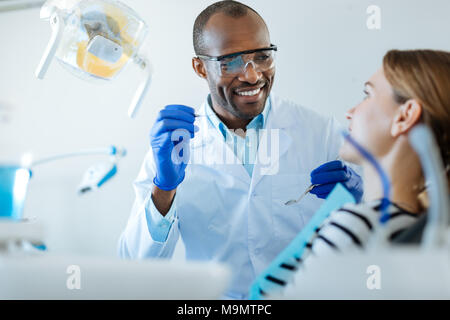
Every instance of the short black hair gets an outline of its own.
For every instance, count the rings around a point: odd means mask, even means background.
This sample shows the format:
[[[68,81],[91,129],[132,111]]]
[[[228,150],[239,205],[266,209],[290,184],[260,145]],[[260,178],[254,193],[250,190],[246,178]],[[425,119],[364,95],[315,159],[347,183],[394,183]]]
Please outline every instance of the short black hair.
[[[228,16],[235,18],[239,18],[247,15],[249,9],[261,17],[255,10],[248,6],[244,4],[237,1],[231,0],[226,0],[214,3],[202,11],[196,19],[194,24],[193,35],[193,42],[195,54],[199,55],[201,54],[205,54],[205,44],[203,36],[203,32],[204,28],[212,16],[217,13],[223,13]]]

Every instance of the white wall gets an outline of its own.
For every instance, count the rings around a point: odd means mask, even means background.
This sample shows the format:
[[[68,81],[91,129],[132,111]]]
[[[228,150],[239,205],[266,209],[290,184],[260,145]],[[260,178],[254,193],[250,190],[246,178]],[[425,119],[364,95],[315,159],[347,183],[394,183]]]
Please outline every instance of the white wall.
[[[127,4],[139,12],[151,29],[146,48],[156,69],[154,82],[138,120],[129,120],[126,115],[128,104],[140,79],[140,73],[131,66],[111,84],[99,85],[82,81],[65,71],[58,63],[53,63],[44,81],[34,79],[34,71],[50,35],[49,23],[39,20],[39,9],[0,14],[0,101],[7,101],[13,109],[0,111],[9,114],[10,122],[0,121],[0,160],[15,159],[24,152],[31,151],[38,157],[56,153],[114,144],[128,148],[128,156],[121,164],[118,175],[98,192],[79,197],[75,192],[83,172],[95,159],[79,159],[62,161],[37,168],[30,186],[24,215],[37,217],[47,224],[47,244],[52,252],[111,256],[116,254],[117,239],[126,223],[134,197],[131,184],[137,173],[144,155],[148,149],[148,133],[158,109],[169,103],[181,103],[198,107],[207,92],[207,85],[195,76],[191,68],[192,46],[192,25],[197,14],[212,1],[194,0],[127,0]],[[435,48],[450,50],[448,13],[450,9],[449,0],[418,1],[404,0],[322,0],[318,1],[278,0],[256,0],[245,2],[258,10],[268,23],[274,43],[278,45],[277,78],[274,89],[278,94],[310,107],[324,114],[332,114],[344,122],[344,112],[362,98],[363,83],[380,65],[383,54],[390,48]],[[366,28],[366,8],[373,3],[381,8],[382,20],[381,31],[371,31]],[[183,255],[181,246],[177,256]]]

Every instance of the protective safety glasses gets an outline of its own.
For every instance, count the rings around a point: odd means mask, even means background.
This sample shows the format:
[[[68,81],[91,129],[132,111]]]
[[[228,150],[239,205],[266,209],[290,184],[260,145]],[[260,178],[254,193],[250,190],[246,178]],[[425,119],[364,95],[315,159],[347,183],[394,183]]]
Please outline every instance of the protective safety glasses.
[[[215,65],[218,72],[222,77],[235,77],[244,72],[249,65],[252,64],[254,69],[258,72],[263,72],[267,71],[275,66],[275,59],[277,48],[275,45],[271,45],[270,47],[239,52],[217,57],[213,57],[205,55],[198,55],[198,58],[212,62]]]

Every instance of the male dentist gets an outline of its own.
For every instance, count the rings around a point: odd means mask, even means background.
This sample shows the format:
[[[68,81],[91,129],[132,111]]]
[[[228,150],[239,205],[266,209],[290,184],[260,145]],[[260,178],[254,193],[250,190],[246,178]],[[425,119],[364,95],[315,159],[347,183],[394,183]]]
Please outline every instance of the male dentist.
[[[333,119],[320,116],[312,111],[274,96],[271,91],[274,80],[276,46],[271,43],[268,28],[258,13],[244,4],[234,1],[222,1],[210,5],[196,18],[193,37],[196,56],[192,61],[196,74],[208,82],[210,93],[197,113],[190,107],[178,105],[166,106],[159,114],[150,134],[151,151],[147,154],[135,184],[136,200],[126,227],[119,240],[119,253],[123,258],[141,259],[153,257],[171,258],[180,235],[184,243],[187,260],[216,261],[228,264],[233,272],[232,282],[226,296],[233,299],[246,299],[251,282],[302,229],[338,181],[342,183],[359,201],[362,196],[362,185],[360,177],[342,162],[336,160],[341,142],[340,128]],[[319,185],[302,200],[290,206],[284,203],[297,198],[312,184]]]

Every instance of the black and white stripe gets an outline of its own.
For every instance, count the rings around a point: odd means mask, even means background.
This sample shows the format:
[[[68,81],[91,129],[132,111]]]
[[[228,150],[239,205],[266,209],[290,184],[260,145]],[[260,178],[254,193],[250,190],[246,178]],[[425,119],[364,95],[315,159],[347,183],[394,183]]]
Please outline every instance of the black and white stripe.
[[[380,211],[380,201],[376,201],[368,204],[349,204],[336,211],[332,212],[330,215],[316,231],[315,234],[306,246],[305,250],[302,256],[298,256],[282,263],[278,269],[271,274],[266,276],[265,280],[272,284],[268,287],[272,287],[283,289],[299,268],[307,267],[309,259],[333,254],[337,254],[356,249],[364,249],[368,242],[371,235],[379,225]],[[388,210],[390,217],[386,225],[388,235],[390,240],[406,229],[414,224],[418,220],[418,215],[408,212],[395,204],[391,204]],[[260,287],[260,291],[264,295],[271,294]]]

